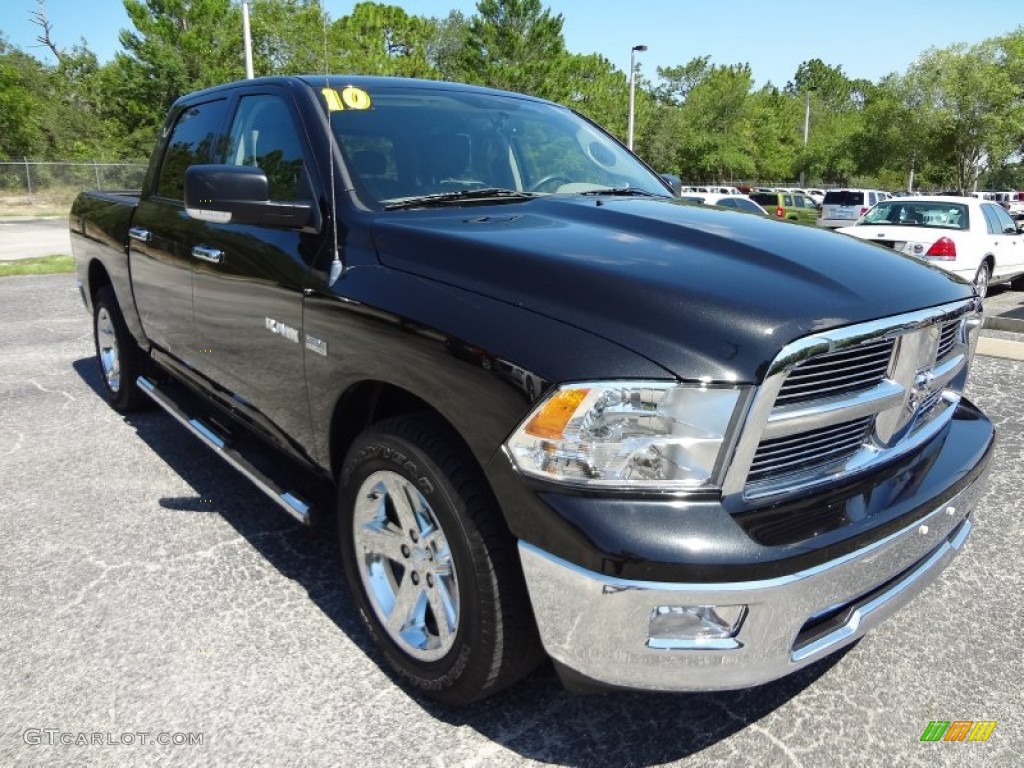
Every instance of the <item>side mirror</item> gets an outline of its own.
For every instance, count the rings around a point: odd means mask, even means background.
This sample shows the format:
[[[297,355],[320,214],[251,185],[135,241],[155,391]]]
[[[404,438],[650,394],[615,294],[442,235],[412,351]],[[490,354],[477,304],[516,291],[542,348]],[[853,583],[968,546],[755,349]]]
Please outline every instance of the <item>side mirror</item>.
[[[681,179],[673,174],[664,173],[659,174],[662,180],[668,184],[672,189],[675,195],[677,196],[681,195]]]
[[[273,202],[269,200],[269,183],[265,172],[258,167],[226,165],[193,165],[186,170],[184,195],[186,212],[191,218],[216,223],[250,224],[284,228],[303,228],[311,223],[313,205],[308,202]]]

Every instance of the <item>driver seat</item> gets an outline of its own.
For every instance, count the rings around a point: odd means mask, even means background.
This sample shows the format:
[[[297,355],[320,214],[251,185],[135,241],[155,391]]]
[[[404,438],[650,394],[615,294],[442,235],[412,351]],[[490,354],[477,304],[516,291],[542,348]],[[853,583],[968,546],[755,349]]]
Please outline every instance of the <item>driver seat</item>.
[[[431,151],[434,157],[433,170],[434,183],[455,182],[473,180],[476,175],[471,168],[472,143],[469,135],[464,133],[459,133],[435,137]]]

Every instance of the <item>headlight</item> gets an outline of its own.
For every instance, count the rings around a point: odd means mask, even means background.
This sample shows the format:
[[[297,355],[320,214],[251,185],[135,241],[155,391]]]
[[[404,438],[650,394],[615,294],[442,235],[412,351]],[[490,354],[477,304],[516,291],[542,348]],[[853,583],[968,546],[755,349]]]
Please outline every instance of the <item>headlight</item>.
[[[741,389],[642,381],[594,383],[564,385],[552,393],[529,415],[508,440],[506,447],[518,469],[531,476],[590,487],[612,487],[658,490],[693,490],[718,487],[724,459],[722,455],[741,393]]]

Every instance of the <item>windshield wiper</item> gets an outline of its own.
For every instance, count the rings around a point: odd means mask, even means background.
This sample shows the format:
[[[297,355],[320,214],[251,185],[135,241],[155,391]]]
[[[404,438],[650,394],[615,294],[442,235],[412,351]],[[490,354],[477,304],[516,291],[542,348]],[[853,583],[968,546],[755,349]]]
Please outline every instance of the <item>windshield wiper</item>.
[[[385,210],[393,210],[446,205],[452,203],[471,201],[491,200],[509,202],[534,198],[538,194],[503,188],[476,188],[456,191],[435,193],[419,196],[394,199],[383,206]]]
[[[639,188],[627,187],[611,187],[584,191],[577,194],[584,196],[621,195],[632,196],[662,197],[663,196]]]

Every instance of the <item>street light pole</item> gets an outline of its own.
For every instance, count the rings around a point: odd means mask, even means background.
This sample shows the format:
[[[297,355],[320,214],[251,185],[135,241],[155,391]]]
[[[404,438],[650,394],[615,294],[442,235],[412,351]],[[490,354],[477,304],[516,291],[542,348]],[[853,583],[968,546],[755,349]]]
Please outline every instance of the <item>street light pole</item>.
[[[806,159],[806,150],[809,139],[810,98],[812,88],[808,88],[805,92],[805,115],[803,137],[804,152],[805,156],[801,164],[800,187],[804,189],[805,183]]]
[[[243,26],[243,36],[246,78],[251,80],[254,77],[249,12],[248,2],[242,2]]]
[[[629,98],[628,127],[627,146],[632,151],[634,144],[635,93],[636,68],[635,57],[637,52],[643,52],[647,50],[647,45],[636,45],[631,48],[630,61]]]

